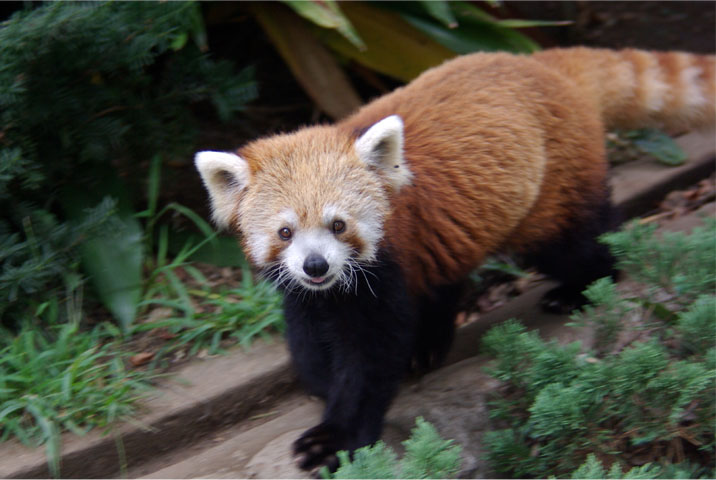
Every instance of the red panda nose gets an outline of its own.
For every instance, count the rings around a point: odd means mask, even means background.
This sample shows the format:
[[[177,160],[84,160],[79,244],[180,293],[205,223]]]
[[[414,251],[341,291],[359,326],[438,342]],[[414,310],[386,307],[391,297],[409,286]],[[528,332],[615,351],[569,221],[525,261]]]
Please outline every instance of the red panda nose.
[[[315,253],[310,253],[306,258],[303,265],[303,269],[305,273],[311,277],[320,277],[324,275],[328,270],[329,266],[325,258],[319,254]]]

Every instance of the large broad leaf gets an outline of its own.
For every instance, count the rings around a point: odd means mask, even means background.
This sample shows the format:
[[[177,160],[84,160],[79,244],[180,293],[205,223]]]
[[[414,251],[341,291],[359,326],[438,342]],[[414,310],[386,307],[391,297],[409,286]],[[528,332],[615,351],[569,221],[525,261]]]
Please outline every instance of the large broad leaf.
[[[107,231],[87,239],[79,246],[83,271],[88,275],[90,283],[103,303],[116,319],[123,331],[127,331],[135,318],[142,291],[143,233],[140,223],[135,217],[125,190],[116,176],[107,173],[95,192],[91,192],[85,188],[71,188],[63,192],[62,202],[68,218],[73,223],[83,221],[87,214],[86,210],[98,204],[105,195],[117,199],[117,211],[108,223]]]
[[[380,8],[379,3],[346,2],[341,4],[342,9],[361,36],[367,48],[362,52],[333,31],[315,28],[314,33],[324,42],[340,54],[369,68],[403,81],[410,81],[428,68],[438,65],[447,59],[452,57],[456,54],[430,38],[404,21],[399,14]]]
[[[358,108],[363,103],[334,57],[315,37],[309,29],[307,24],[280,4],[268,2],[249,3],[248,6],[259,22],[302,87],[323,111],[334,119],[339,119],[348,115]],[[360,51],[341,35],[333,30],[327,30],[315,27],[323,31],[330,32],[355,51]]]
[[[492,24],[504,27],[515,28],[528,28],[544,26],[562,26],[574,23],[570,21],[565,21],[517,19],[500,19],[493,16],[471,3],[460,1],[452,1],[450,5],[458,21],[463,23],[484,24]]]
[[[336,30],[345,38],[357,48],[361,50],[365,50],[365,45],[354,28],[349,20],[343,14],[337,4],[334,0],[281,0],[287,5],[292,8],[295,12],[319,26]]]
[[[471,5],[460,2],[456,2],[452,7],[459,24],[458,28],[447,28],[443,25],[413,14],[409,12],[401,13],[402,18],[419,30],[456,53],[465,54],[478,51],[507,51],[519,53],[528,53],[538,50],[539,46],[529,38],[504,25],[504,21],[500,21]]]
[[[429,15],[442,23],[446,27],[451,28],[455,28],[458,26],[458,22],[453,14],[449,3],[445,0],[421,0],[420,4]]]

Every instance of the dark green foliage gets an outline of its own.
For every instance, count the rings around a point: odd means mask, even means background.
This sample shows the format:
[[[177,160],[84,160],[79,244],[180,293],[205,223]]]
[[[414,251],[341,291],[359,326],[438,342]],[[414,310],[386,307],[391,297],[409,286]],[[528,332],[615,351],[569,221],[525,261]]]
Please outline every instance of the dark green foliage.
[[[536,332],[527,332],[526,328],[517,321],[511,320],[490,329],[483,338],[483,345],[487,354],[498,357],[494,367],[487,369],[491,375],[520,389],[535,391],[554,381],[569,379],[574,376],[576,364],[575,353],[579,351],[580,346],[576,343],[568,346],[563,350],[555,348],[545,349],[544,344]]]
[[[703,295],[696,300],[687,310],[679,314],[676,326],[682,348],[689,353],[700,355],[705,355],[708,351],[716,346],[716,298],[712,295]]]
[[[61,191],[86,191],[99,193],[97,201],[82,208],[95,207],[103,196],[100,180],[121,174],[129,188],[140,181],[148,159],[160,152],[164,158],[189,158],[198,128],[194,110],[198,103],[212,104],[220,119],[227,119],[257,95],[249,68],[236,75],[229,63],[213,61],[204,53],[206,42],[199,6],[193,2],[51,2],[16,13],[0,27],[0,220],[0,245],[5,246],[0,262],[0,318],[4,324],[14,323],[32,310],[30,299],[41,301],[60,292],[68,276],[78,276],[77,246],[79,240],[90,237],[96,224],[86,220],[70,226],[59,200]]]
[[[589,300],[590,304],[585,305],[581,311],[575,313],[572,318],[576,325],[591,325],[595,332],[594,348],[600,352],[608,348],[615,340],[617,336],[625,327],[627,315],[638,307],[633,303],[621,298],[618,293],[616,284],[609,278],[602,278],[590,285],[584,292],[585,297]],[[603,306],[600,308],[594,306]]]
[[[187,106],[200,100],[211,100],[225,117],[238,110],[255,95],[255,88],[245,73],[241,76],[234,75],[229,64],[213,62],[186,38],[202,32],[199,6],[192,2],[148,2],[62,3],[49,4],[37,9],[18,13],[0,29],[0,57],[4,61],[0,73],[0,105],[6,143],[20,148],[44,178],[73,171],[78,162],[103,163],[122,154],[146,159],[153,153],[186,154],[191,146],[194,120]]]
[[[682,165],[688,158],[687,154],[673,138],[663,131],[652,128],[633,130],[615,130],[608,134],[606,143],[609,153],[609,158],[612,163],[623,163],[646,155],[665,165],[674,166]]]
[[[20,231],[15,231],[14,225],[6,219],[0,217],[0,319],[21,317],[27,314],[32,316],[35,310],[47,297],[47,288],[62,287],[69,293],[79,287],[79,278],[75,272],[78,261],[77,249],[87,236],[95,234],[101,229],[108,229],[111,225],[110,219],[116,203],[108,197],[94,208],[88,210],[85,219],[77,225],[72,225],[58,221],[55,215],[41,209],[34,209],[28,204],[20,204],[14,213],[21,218]]]
[[[376,444],[364,447],[355,451],[353,460],[351,460],[347,451],[337,452],[341,467],[330,477],[326,477],[326,472],[323,472],[325,478],[348,479],[396,478],[396,467],[398,460],[396,453],[382,441],[378,441]]]
[[[513,417],[514,427],[486,434],[490,460],[497,469],[519,476],[545,476],[549,474],[562,474],[576,467],[587,452],[598,452],[602,455],[612,455],[639,450],[644,444],[677,441],[692,441],[704,446],[712,444],[715,419],[713,392],[716,386],[714,372],[701,363],[689,360],[671,360],[666,350],[654,341],[625,349],[618,355],[599,361],[591,357],[575,364],[575,371],[566,378],[548,383],[536,393],[521,391],[510,397],[496,402],[500,414]],[[562,348],[553,344],[543,344],[541,349],[551,355]],[[536,376],[540,376],[536,356],[528,361]],[[540,456],[524,455],[536,449]],[[517,344],[522,343],[518,336],[512,339]],[[542,374],[553,377],[548,370]],[[525,413],[524,404],[530,405]]]
[[[576,479],[645,479],[656,478],[660,472],[660,468],[650,464],[645,465],[642,467],[635,467],[625,474],[617,462],[613,463],[611,468],[607,471],[601,463],[593,454],[589,454],[584,464],[583,464],[571,474],[571,478]]]
[[[634,467],[625,473],[617,461],[607,470],[597,458],[594,454],[589,454],[585,462],[577,469],[571,473],[571,478],[576,479],[650,479],[661,478],[665,479],[684,478],[696,478],[709,475],[702,467],[692,465],[688,462],[683,462],[679,464],[663,466],[648,463],[639,467]]]
[[[598,280],[585,293],[593,303],[573,318],[594,332],[595,352],[583,352],[579,344],[561,345],[543,340],[513,320],[492,329],[484,336],[484,350],[497,358],[489,373],[504,382],[501,398],[492,402],[491,416],[509,427],[485,434],[489,460],[495,470],[519,477],[572,476],[576,478],[636,478],[680,476],[695,477],[712,475],[716,428],[716,298],[714,294],[713,265],[703,269],[699,262],[713,263],[714,221],[688,235],[667,233],[657,238],[652,227],[634,226],[605,238],[628,275],[643,282],[647,299],[625,296],[609,278]],[[612,465],[608,472],[597,459]]]
[[[645,128],[630,131],[618,132],[618,135],[635,147],[640,152],[650,155],[663,164],[674,166],[682,165],[686,161],[688,157],[685,151],[667,134],[663,131],[651,128]]]
[[[716,219],[705,219],[705,226],[696,228],[688,235],[682,232],[663,232],[659,235],[654,234],[656,227],[652,225],[641,225],[636,222],[619,232],[605,235],[603,240],[618,258],[618,268],[623,269],[636,280],[650,287],[652,291],[660,289],[673,296],[674,300],[682,304],[690,304],[701,294],[712,294],[716,289]]]
[[[399,462],[396,453],[381,441],[372,446],[364,447],[355,451],[353,460],[350,460],[347,452],[343,451],[338,454],[341,463],[339,469],[330,477],[326,469],[322,472],[325,478],[451,478],[459,472],[461,447],[454,445],[452,441],[442,439],[433,426],[422,418],[418,417],[410,438],[404,442],[405,455]]]

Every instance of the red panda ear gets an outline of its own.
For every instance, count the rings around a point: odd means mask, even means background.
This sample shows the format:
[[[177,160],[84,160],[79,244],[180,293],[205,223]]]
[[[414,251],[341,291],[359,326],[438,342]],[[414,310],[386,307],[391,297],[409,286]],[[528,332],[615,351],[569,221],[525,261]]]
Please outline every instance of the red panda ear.
[[[358,156],[366,165],[376,167],[396,190],[411,183],[412,175],[404,159],[403,152],[403,120],[397,115],[392,115],[374,124],[361,136],[356,140],[355,149]]]
[[[245,160],[237,155],[231,153],[208,151],[204,151],[195,154],[195,163],[210,196],[212,207],[212,216],[216,224],[220,227],[227,227],[235,211],[238,200],[237,195],[248,185],[249,177],[248,166]]]

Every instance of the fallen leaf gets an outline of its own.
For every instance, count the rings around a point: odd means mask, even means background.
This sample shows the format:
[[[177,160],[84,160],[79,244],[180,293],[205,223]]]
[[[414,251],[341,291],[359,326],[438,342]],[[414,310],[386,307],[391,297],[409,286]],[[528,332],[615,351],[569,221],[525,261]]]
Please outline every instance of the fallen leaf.
[[[146,364],[154,358],[155,354],[154,352],[143,352],[130,357],[130,361],[134,367],[142,366]]]
[[[160,339],[165,340],[171,340],[177,337],[177,335],[176,334],[169,331],[167,329],[161,328],[156,331],[156,334]]]

